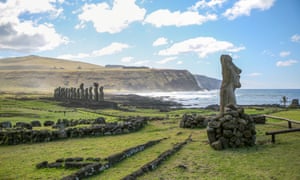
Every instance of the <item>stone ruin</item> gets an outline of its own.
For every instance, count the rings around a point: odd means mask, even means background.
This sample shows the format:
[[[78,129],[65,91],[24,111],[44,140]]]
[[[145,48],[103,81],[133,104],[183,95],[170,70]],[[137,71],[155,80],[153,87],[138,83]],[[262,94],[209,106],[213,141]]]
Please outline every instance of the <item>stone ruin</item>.
[[[180,122],[180,127],[183,128],[193,128],[191,129],[198,128],[203,128],[207,126],[208,122],[208,118],[207,118],[204,116],[199,115],[195,114],[185,114],[182,116],[182,120]]]
[[[290,105],[289,104],[289,108],[299,108],[300,107],[299,103],[299,99],[293,99]]]
[[[255,127],[255,123],[252,118],[252,117],[244,113],[244,109],[237,106],[235,94],[235,89],[241,87],[240,81],[240,73],[242,72],[238,67],[233,64],[232,59],[229,55],[221,55],[220,59],[222,67],[222,78],[223,76],[220,92],[220,114],[214,118],[210,119],[207,128],[207,132],[209,143],[213,148],[217,150],[221,150],[227,148],[235,148],[239,147],[252,146],[255,144],[256,134]]]
[[[220,150],[228,148],[235,148],[255,145],[256,136],[255,125],[254,121],[253,121],[252,117],[244,113],[244,109],[231,104],[226,106],[222,115],[211,119],[208,124],[207,129],[207,133],[209,142],[212,147],[217,150]]]
[[[84,83],[81,83],[79,87],[79,88],[72,87],[68,88],[63,87],[59,87],[54,90],[54,98],[57,100],[63,100],[61,101],[70,100],[90,101],[99,102],[103,102],[104,100],[104,90],[103,92],[104,87],[102,85],[99,89],[99,84],[95,82],[93,85],[94,85],[94,87],[84,88]]]

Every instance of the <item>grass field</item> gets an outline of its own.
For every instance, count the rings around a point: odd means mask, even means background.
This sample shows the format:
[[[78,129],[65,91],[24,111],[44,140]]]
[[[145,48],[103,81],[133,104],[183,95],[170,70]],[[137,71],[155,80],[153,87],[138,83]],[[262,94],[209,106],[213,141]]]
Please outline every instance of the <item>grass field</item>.
[[[140,116],[163,117],[167,119],[150,121],[147,126],[138,132],[122,135],[63,140],[45,143],[25,144],[10,146],[0,146],[0,179],[59,179],[76,171],[61,168],[55,169],[36,169],[35,165],[45,160],[51,162],[59,158],[74,157],[98,157],[103,158],[131,147],[161,138],[169,138],[125,160],[91,179],[121,179],[154,159],[163,152],[173,147],[175,143],[181,142],[191,135],[193,140],[172,156],[165,161],[156,170],[146,174],[138,179],[172,180],[177,179],[295,179],[300,179],[300,132],[276,135],[276,144],[271,144],[271,137],[265,135],[265,131],[287,129],[287,122],[271,119],[264,125],[256,125],[257,135],[257,145],[251,148],[231,149],[220,151],[215,151],[209,146],[205,129],[185,129],[179,128],[179,122],[183,113],[196,113],[206,115],[215,114],[216,112],[199,109],[193,109],[173,110],[169,112],[163,112],[153,109],[137,109],[133,112],[125,112],[111,109],[99,110],[93,110],[81,108],[67,108],[59,106],[57,102],[36,99],[24,100],[1,97],[0,102],[0,121],[10,121],[14,123],[19,121],[28,122],[35,120],[41,121],[63,119],[91,119],[99,117],[105,117],[107,121],[117,121],[120,116]],[[276,116],[284,117],[300,121],[300,109],[279,111],[273,108],[257,109],[245,109],[248,114],[261,114],[270,113]],[[299,125],[292,127],[300,127]]]

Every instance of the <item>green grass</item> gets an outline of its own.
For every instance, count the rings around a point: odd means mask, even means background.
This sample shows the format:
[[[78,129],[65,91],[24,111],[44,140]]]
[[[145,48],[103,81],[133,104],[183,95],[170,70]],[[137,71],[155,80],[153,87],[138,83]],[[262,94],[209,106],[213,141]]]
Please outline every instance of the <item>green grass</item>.
[[[169,120],[157,121],[152,121],[144,128],[138,132],[124,135],[62,140],[53,142],[32,144],[24,144],[12,146],[0,146],[0,179],[59,179],[72,173],[77,170],[55,169],[36,169],[34,165],[45,160],[52,162],[59,158],[74,157],[98,157],[103,158],[126,149],[146,142],[152,140],[168,137],[168,139],[125,160],[91,179],[102,179],[117,180],[135,171],[145,164],[153,160],[161,153],[172,147],[175,143],[184,141],[191,133],[193,141],[189,143],[171,157],[161,164],[159,168],[152,172],[146,174],[138,179],[170,180],[177,179],[288,179],[296,180],[300,178],[300,132],[276,135],[276,144],[271,144],[271,137],[265,135],[265,131],[287,129],[287,123],[284,121],[275,121],[268,118],[267,125],[256,125],[257,133],[257,145],[250,148],[234,149],[230,149],[222,151],[215,151],[207,144],[206,129],[183,129],[179,128],[179,122],[183,113],[196,113],[206,115],[215,114],[216,112],[198,109],[193,109],[173,110],[169,112],[160,112],[154,109],[136,109],[135,112],[124,112],[116,110],[91,110],[82,108],[76,109],[60,107],[57,103],[43,100],[31,100],[25,101],[0,98],[0,113],[16,113],[9,120],[32,121],[32,115],[39,115],[37,119],[42,121],[52,119],[64,118],[63,113],[56,113],[47,110],[69,111],[66,113],[67,119],[91,118],[103,116],[111,120],[117,120],[118,116],[140,116],[163,117],[169,117]],[[282,111],[271,114],[296,120],[300,120],[300,109],[294,110]],[[246,109],[246,112],[254,114],[263,114],[273,111],[274,109],[265,108],[264,110]],[[8,120],[7,117],[0,117],[0,121]],[[300,125],[293,125],[293,127],[300,127]],[[184,165],[186,169],[179,167]]]

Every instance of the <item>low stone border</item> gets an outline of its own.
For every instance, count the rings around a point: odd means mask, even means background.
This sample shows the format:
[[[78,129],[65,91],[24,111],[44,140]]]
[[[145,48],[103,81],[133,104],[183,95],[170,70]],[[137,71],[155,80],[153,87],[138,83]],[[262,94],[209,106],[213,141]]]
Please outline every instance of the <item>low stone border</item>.
[[[108,162],[103,164],[99,163],[95,163],[82,167],[81,169],[74,173],[70,175],[63,178],[61,179],[64,180],[77,180],[87,178],[94,175],[98,174],[111,167],[127,158],[132,156],[139,152],[143,151],[148,148],[157,144],[166,139],[167,138],[165,138],[157,140],[149,141],[147,143],[130,148],[125,150],[120,153],[117,153],[110,156],[104,159]]]
[[[175,145],[174,146],[173,148],[166,151],[161,154],[154,160],[146,164],[136,171],[130,174],[123,178],[121,179],[124,180],[134,180],[138,177],[141,176],[146,173],[154,170],[164,161],[178,151],[185,145],[190,141],[192,140],[190,135],[186,140],[182,142]]]
[[[134,132],[140,130],[147,124],[147,120],[136,120],[119,123],[112,123],[96,124],[89,127],[85,127],[75,128],[77,127],[69,128],[61,128],[57,130],[35,130],[21,129],[23,128],[17,129],[10,129],[0,130],[0,145],[14,145],[24,143],[30,143],[47,142],[67,138],[74,138],[89,137],[102,136],[113,135],[124,134]]]
[[[38,169],[45,168],[64,168],[68,169],[73,168],[80,168],[78,171],[68,176],[62,178],[62,180],[77,180],[82,179],[98,174],[111,167],[122,161],[127,158],[132,156],[139,152],[143,151],[146,149],[159,143],[163,140],[167,139],[168,138],[164,138],[162,139],[155,140],[133,147],[129,148],[119,153],[114,154],[105,158],[101,163],[101,158],[92,158],[90,157],[85,159],[81,157],[68,158],[64,159],[65,158],[58,159],[54,162],[50,163],[47,162],[49,161],[44,161],[36,165],[37,170]]]

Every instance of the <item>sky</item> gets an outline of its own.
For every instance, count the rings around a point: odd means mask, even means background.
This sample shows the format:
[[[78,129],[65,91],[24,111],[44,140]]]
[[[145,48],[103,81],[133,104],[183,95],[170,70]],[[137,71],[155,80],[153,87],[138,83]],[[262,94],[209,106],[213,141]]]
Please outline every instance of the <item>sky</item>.
[[[185,69],[194,74],[199,74],[221,79],[221,71],[220,58],[221,54],[228,54],[232,56],[234,62],[242,71],[241,78],[242,88],[248,89],[279,88],[279,89],[294,88],[300,89],[300,0],[294,0],[155,0],[0,0],[0,58],[34,55],[57,58],[68,59],[102,65],[114,64],[130,66],[145,66],[162,69]]]

